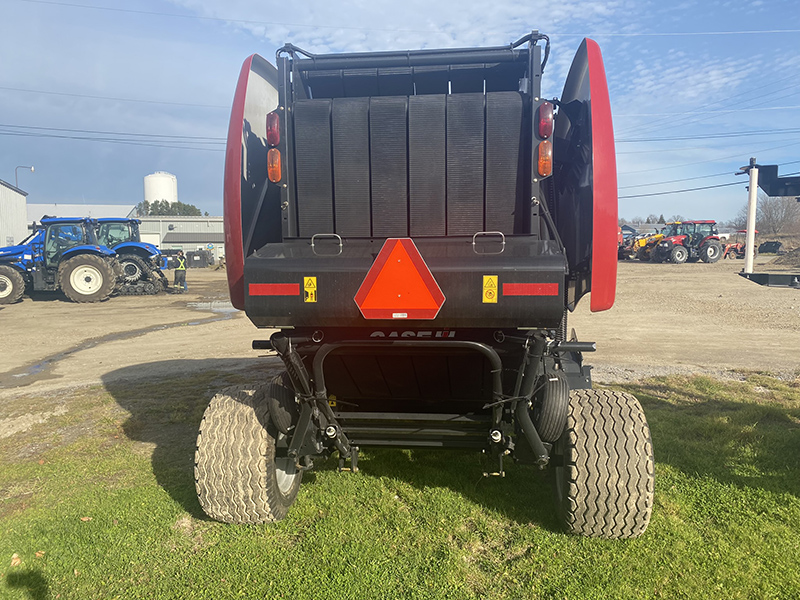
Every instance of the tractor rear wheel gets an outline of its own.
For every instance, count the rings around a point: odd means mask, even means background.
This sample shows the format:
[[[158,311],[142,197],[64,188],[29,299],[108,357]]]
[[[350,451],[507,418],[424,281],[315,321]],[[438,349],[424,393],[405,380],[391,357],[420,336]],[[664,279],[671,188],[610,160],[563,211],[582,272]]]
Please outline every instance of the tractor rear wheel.
[[[66,260],[60,265],[58,278],[60,287],[72,302],[86,303],[97,302],[107,299],[115,287],[115,276],[112,267],[107,259],[93,254],[82,254]]]
[[[688,252],[686,248],[681,245],[677,245],[672,248],[670,255],[670,261],[676,264],[681,264],[686,262],[688,258]]]
[[[716,240],[710,240],[700,249],[700,257],[703,262],[710,263],[715,263],[722,257],[722,247],[720,242]]]
[[[195,457],[195,471],[196,489],[201,506],[207,515],[222,522],[251,524],[276,521],[284,518],[297,495],[303,473],[295,467],[295,461],[286,455],[289,440],[286,435],[277,430],[270,420],[266,394],[271,393],[269,385],[254,389],[248,386],[235,386],[217,394],[205,411],[198,436]],[[278,377],[270,385],[278,383]]]
[[[0,265],[0,304],[11,304],[19,301],[23,294],[25,289],[25,281],[21,274],[14,268],[6,265]]]
[[[651,260],[652,256],[652,251],[650,252],[647,251],[646,247],[640,247],[636,253],[637,259],[641,261],[647,261]]]
[[[554,467],[556,500],[559,515],[565,527],[570,533],[598,538],[634,538],[642,534],[648,526],[652,510],[654,490],[654,465],[652,445],[649,428],[644,414],[636,398],[625,392],[587,389],[571,391],[566,429],[554,448]]]

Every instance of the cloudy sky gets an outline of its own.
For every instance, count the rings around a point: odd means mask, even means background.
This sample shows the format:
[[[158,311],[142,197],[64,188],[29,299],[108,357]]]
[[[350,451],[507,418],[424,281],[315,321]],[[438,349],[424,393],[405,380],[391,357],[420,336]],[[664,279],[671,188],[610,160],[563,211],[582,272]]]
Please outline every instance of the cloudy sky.
[[[279,2],[271,0],[127,0],[0,0],[0,178],[13,184],[16,173],[31,202],[135,204],[143,199],[143,176],[161,169],[177,175],[179,198],[215,215],[221,214],[224,144],[231,101],[241,63],[254,51],[271,59],[276,48],[289,41],[312,52],[362,51],[507,44],[535,28],[551,36],[552,53],[544,78],[545,95],[559,97],[570,61],[584,36],[597,40],[604,54],[615,124],[620,192],[620,215],[629,218],[651,214],[723,221],[733,218],[746,201],[744,178],[732,175],[754,155],[760,164],[780,164],[780,175],[800,172],[800,7],[795,0],[667,2],[660,0],[564,1],[378,0]],[[34,165],[34,173],[16,166]]]

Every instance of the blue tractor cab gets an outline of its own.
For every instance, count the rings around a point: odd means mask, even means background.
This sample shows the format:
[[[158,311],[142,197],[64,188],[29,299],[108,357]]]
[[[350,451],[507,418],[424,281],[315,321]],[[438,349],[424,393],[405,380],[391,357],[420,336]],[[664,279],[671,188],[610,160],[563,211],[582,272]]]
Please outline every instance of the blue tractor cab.
[[[69,299],[76,302],[94,302],[106,299],[116,288],[118,278],[120,274],[115,252],[99,242],[96,235],[96,221],[88,218],[66,218],[44,217],[40,223],[35,223],[33,233],[20,244],[0,249],[0,304],[8,304],[18,301],[27,289],[33,291],[53,291],[62,290]]]
[[[116,252],[123,271],[124,283],[120,293],[153,293],[152,288],[157,292],[168,287],[168,283],[161,270],[164,262],[163,256],[155,245],[141,242],[139,228],[141,220],[129,218],[102,218],[97,220],[97,234],[99,242]]]

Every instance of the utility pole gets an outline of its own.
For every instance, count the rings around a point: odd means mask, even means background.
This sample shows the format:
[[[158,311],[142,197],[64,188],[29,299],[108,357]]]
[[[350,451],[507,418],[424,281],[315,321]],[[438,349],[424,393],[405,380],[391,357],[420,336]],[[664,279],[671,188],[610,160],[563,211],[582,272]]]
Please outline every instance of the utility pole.
[[[753,269],[755,245],[755,230],[757,206],[758,176],[758,166],[755,157],[751,157],[749,165],[741,168],[741,171],[737,175],[749,173],[749,185],[746,233],[745,260],[744,273],[752,273]]]

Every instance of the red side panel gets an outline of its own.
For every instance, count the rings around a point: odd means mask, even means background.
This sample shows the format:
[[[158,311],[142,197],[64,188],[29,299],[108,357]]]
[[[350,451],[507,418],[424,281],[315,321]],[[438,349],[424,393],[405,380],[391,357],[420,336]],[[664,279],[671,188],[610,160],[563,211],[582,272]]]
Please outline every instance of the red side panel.
[[[254,56],[250,56],[243,64],[236,88],[229,125],[225,158],[224,189],[224,220],[226,268],[231,301],[234,307],[244,311],[244,264],[241,209],[242,157],[245,101],[248,81]]]
[[[599,45],[591,39],[586,39],[590,84],[590,98],[593,150],[593,178],[594,190],[593,213],[593,236],[590,309],[594,312],[606,310],[614,306],[618,258],[617,253],[618,204],[617,189],[617,178],[614,137],[609,95],[605,71]]]
[[[564,88],[555,125],[554,144],[554,195],[551,207],[556,225],[566,252],[570,271],[567,305],[572,310],[582,296],[591,292],[591,311],[608,310],[614,303],[616,284],[618,223],[617,218],[617,191],[615,149],[609,97],[602,57],[597,42],[585,38],[574,58]]]

